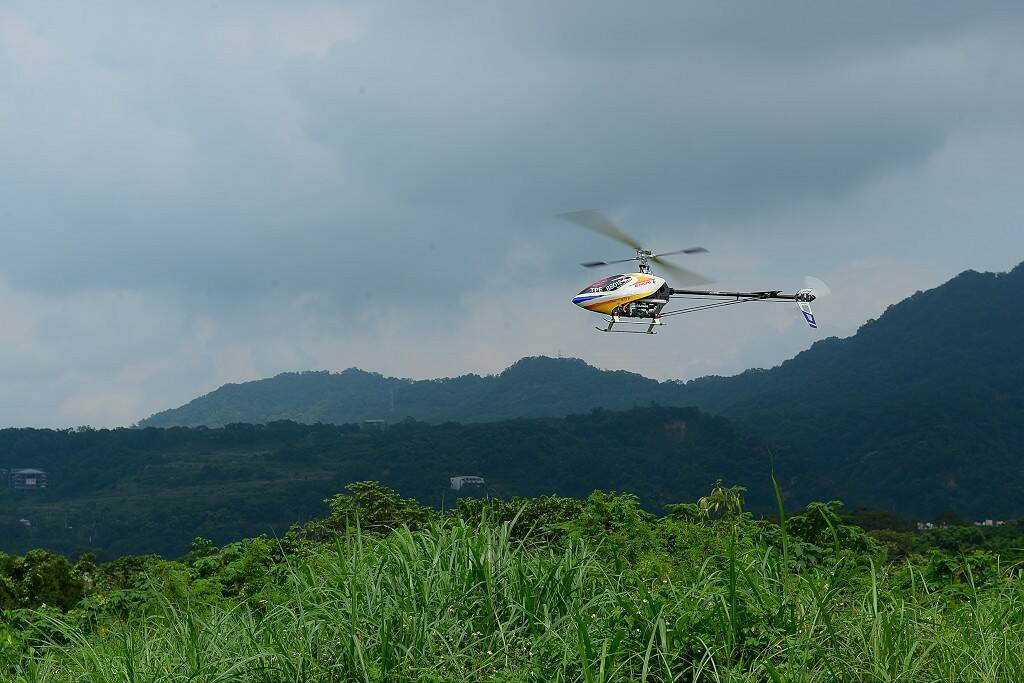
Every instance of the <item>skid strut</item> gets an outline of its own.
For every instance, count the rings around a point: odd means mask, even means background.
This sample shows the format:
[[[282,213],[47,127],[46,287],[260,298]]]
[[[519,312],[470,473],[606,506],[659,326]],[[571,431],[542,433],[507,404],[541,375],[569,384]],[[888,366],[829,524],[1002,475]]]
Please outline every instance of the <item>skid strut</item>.
[[[647,322],[628,320],[623,320],[621,316],[617,315],[612,315],[607,321],[607,327],[595,327],[596,330],[604,332],[629,333],[642,334],[656,334],[656,328],[664,324],[659,317],[647,319]],[[612,329],[617,325],[623,325],[646,326],[647,330],[617,329]]]

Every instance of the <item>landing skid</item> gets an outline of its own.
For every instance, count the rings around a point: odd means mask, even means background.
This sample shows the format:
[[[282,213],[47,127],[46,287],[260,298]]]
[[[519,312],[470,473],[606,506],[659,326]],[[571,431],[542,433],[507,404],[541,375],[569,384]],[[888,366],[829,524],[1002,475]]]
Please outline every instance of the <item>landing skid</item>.
[[[653,318],[646,322],[641,322],[629,320],[622,320],[620,316],[614,315],[608,319],[606,327],[595,327],[596,330],[604,332],[629,333],[642,334],[656,334],[656,327],[664,325],[659,318]],[[623,325],[646,326],[647,330],[613,329],[617,325]]]

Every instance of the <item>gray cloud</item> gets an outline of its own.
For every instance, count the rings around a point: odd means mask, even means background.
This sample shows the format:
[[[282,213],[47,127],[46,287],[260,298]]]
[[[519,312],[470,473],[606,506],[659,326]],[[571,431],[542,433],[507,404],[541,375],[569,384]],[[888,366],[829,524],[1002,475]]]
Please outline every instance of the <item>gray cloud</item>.
[[[58,6],[24,2],[0,9],[0,205],[2,209],[0,376],[14,393],[0,402],[0,419],[13,424],[126,423],[219,385],[289,369],[358,366],[415,376],[494,370],[526,353],[565,353],[662,377],[687,377],[777,362],[814,340],[776,309],[696,319],[647,343],[657,354],[637,353],[637,340],[591,335],[591,319],[565,302],[591,277],[574,263],[619,254],[616,244],[550,218],[563,210],[601,206],[658,248],[703,244],[713,251],[697,265],[728,285],[791,287],[807,272],[835,281],[827,332],[846,333],[902,296],[967,268],[1005,269],[1024,256],[1019,228],[1024,213],[1016,186],[1024,150],[1024,26],[1021,3],[877,3],[667,4],[637,7],[615,3],[559,4],[181,3],[160,7],[121,2]]]

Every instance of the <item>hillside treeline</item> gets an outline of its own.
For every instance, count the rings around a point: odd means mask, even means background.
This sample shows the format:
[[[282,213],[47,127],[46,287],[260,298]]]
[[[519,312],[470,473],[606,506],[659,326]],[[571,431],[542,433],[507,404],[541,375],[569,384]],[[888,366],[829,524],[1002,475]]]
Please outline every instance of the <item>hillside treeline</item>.
[[[692,409],[649,408],[617,413],[602,411],[561,419],[520,420],[472,425],[403,422],[379,432],[353,425],[241,424],[216,429],[198,428],[89,430],[0,430],[0,467],[39,467],[49,474],[46,491],[0,491],[0,551],[16,553],[43,546],[72,556],[91,550],[101,559],[152,552],[175,557],[199,534],[219,544],[263,533],[282,535],[292,522],[317,516],[323,499],[352,481],[375,480],[435,508],[451,504],[459,496],[536,496],[550,494],[584,498],[596,489],[618,489],[636,494],[646,509],[658,512],[665,503],[697,496],[718,479],[764,488],[770,469],[770,454],[757,440],[734,429],[728,421]],[[483,475],[487,488],[459,493],[450,490],[450,476]],[[757,494],[750,503],[759,511],[771,508],[769,496]],[[792,471],[779,462],[780,473]],[[782,482],[789,495],[789,479]]]
[[[933,520],[943,515],[968,519],[1012,519],[1024,514],[1024,503],[1016,484],[1022,473],[990,468],[984,459],[975,459],[968,473],[940,481],[942,456],[923,441],[912,443],[897,461],[909,468],[897,482],[895,475],[858,482],[854,471],[840,487],[828,458],[798,458],[792,450],[775,448],[724,419],[686,408],[649,407],[620,412],[598,411],[576,416],[463,425],[455,423],[435,425],[407,421],[378,432],[351,425],[304,425],[288,422],[208,428],[81,430],[0,429],[0,468],[39,467],[49,474],[46,491],[14,491],[0,487],[0,551],[18,554],[41,547],[72,556],[92,551],[101,561],[130,554],[180,555],[197,534],[220,544],[261,534],[282,535],[294,521],[316,517],[323,499],[352,481],[375,480],[435,508],[451,506],[459,496],[533,497],[552,494],[583,499],[595,490],[620,490],[636,495],[643,508],[659,515],[673,501],[693,499],[719,479],[749,488],[748,509],[763,515],[775,508],[767,483],[773,463],[786,505],[799,507],[814,499],[844,498],[852,508],[868,505],[903,517]],[[450,476],[483,475],[486,488],[457,492],[449,488]],[[855,487],[872,488],[871,497],[845,498],[837,493]],[[920,462],[914,455],[923,449],[931,454],[931,463]],[[942,432],[929,431],[929,439],[943,439]]]

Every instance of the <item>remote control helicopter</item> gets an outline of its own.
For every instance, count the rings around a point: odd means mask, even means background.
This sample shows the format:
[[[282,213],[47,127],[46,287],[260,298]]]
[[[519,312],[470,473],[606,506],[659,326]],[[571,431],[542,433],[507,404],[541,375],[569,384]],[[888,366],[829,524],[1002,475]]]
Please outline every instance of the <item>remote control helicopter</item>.
[[[594,268],[621,263],[638,262],[636,271],[605,277],[583,289],[571,302],[587,310],[607,316],[605,326],[594,328],[602,332],[623,332],[654,334],[664,318],[749,302],[792,302],[796,304],[809,327],[817,329],[817,322],[809,303],[829,293],[826,284],[814,278],[805,277],[805,288],[788,295],[781,290],[749,291],[715,291],[699,289],[681,289],[670,285],[666,279],[652,273],[652,263],[672,278],[674,285],[692,287],[712,282],[704,276],[666,260],[666,256],[708,253],[704,247],[694,247],[659,253],[646,249],[635,239],[623,231],[598,210],[585,210],[559,214],[559,218],[589,229],[621,242],[635,251],[635,257],[609,261],[593,261],[581,263],[585,268]],[[678,299],[703,302],[678,309],[665,311],[670,302]],[[631,326],[646,327],[646,329],[616,329],[616,326]]]

